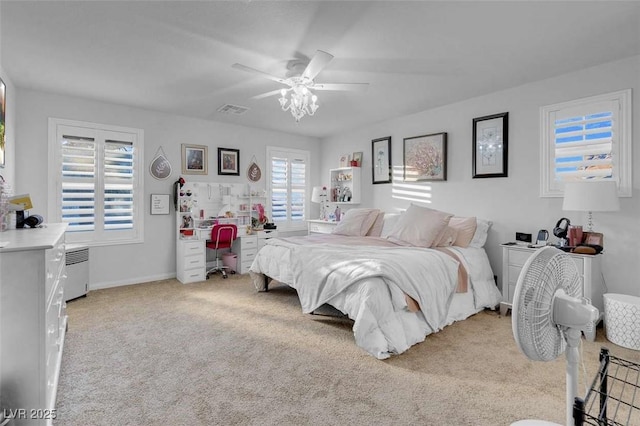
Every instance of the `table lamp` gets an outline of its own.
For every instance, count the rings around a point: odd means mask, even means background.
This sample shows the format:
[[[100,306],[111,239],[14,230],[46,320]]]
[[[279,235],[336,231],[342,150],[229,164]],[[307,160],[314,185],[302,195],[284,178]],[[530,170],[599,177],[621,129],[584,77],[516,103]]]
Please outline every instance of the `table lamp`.
[[[327,197],[326,187],[322,186],[313,187],[311,201],[314,203],[320,203],[320,220],[326,220],[326,205],[325,207]]]
[[[620,209],[619,200],[617,194],[617,186],[615,181],[609,180],[584,180],[576,181],[566,182],[564,186],[564,193],[563,210],[568,211],[577,211],[588,212],[587,232],[592,232],[592,212],[599,212],[616,211]]]

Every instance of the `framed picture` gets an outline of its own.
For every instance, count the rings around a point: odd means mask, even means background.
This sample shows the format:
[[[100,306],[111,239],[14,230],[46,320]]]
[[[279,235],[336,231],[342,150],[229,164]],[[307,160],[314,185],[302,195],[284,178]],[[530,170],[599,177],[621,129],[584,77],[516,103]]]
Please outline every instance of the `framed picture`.
[[[218,148],[218,175],[232,175],[239,176],[239,169],[240,171],[239,162],[239,149]]]
[[[583,240],[584,244],[595,245],[603,246],[603,235],[602,233],[594,232],[584,232]]]
[[[349,154],[342,154],[340,158],[340,163],[339,167],[349,167],[351,158]]]
[[[404,181],[414,182],[419,181],[446,181],[447,151],[447,132],[406,138],[405,137],[403,150],[404,154]]]
[[[169,215],[169,198],[170,198],[169,194],[151,194],[151,201],[150,205],[151,207],[151,215]]]
[[[378,184],[391,183],[392,179],[391,154],[391,137],[384,137],[372,140],[372,184]]]
[[[354,161],[356,162],[355,166],[359,167],[363,166],[362,165],[363,152],[354,152],[352,155],[352,162]]]
[[[0,135],[0,167],[5,167],[5,149],[6,145],[5,130],[5,120],[6,98],[6,87],[4,82],[0,79]]]
[[[473,151],[472,178],[504,177],[508,176],[507,166],[508,160],[508,112],[501,113],[473,119]]]
[[[208,151],[207,146],[182,144],[182,174],[193,174],[206,175],[208,174],[207,167]]]

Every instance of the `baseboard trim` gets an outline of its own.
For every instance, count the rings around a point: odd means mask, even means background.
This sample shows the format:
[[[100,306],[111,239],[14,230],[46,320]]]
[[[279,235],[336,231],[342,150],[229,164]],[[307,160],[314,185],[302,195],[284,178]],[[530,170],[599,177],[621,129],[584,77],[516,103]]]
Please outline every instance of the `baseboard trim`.
[[[138,277],[131,279],[127,280],[113,281],[107,281],[96,283],[91,283],[89,287],[89,291],[123,286],[129,285],[140,284],[149,282],[169,279],[176,278],[176,273],[161,274],[143,277]]]

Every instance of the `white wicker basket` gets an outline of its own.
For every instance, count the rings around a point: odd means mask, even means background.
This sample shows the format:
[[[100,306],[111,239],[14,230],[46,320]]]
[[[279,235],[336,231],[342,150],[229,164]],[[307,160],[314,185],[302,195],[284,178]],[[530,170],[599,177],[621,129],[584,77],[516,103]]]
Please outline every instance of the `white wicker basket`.
[[[613,343],[623,347],[636,350],[640,350],[640,297],[618,294],[608,293],[603,295],[604,301],[606,335],[607,339]]]

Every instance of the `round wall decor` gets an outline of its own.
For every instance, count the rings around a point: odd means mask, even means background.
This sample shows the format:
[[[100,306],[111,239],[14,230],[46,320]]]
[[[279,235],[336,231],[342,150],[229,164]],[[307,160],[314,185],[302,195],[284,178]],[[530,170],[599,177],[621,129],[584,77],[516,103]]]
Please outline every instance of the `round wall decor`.
[[[161,180],[167,179],[171,175],[172,171],[171,165],[163,151],[162,147],[160,147],[157,152],[155,157],[152,161],[150,165],[150,174],[155,178]]]
[[[252,159],[251,163],[247,171],[247,178],[252,182],[258,182],[261,178],[261,170],[259,166],[258,166],[256,162],[255,155]]]

